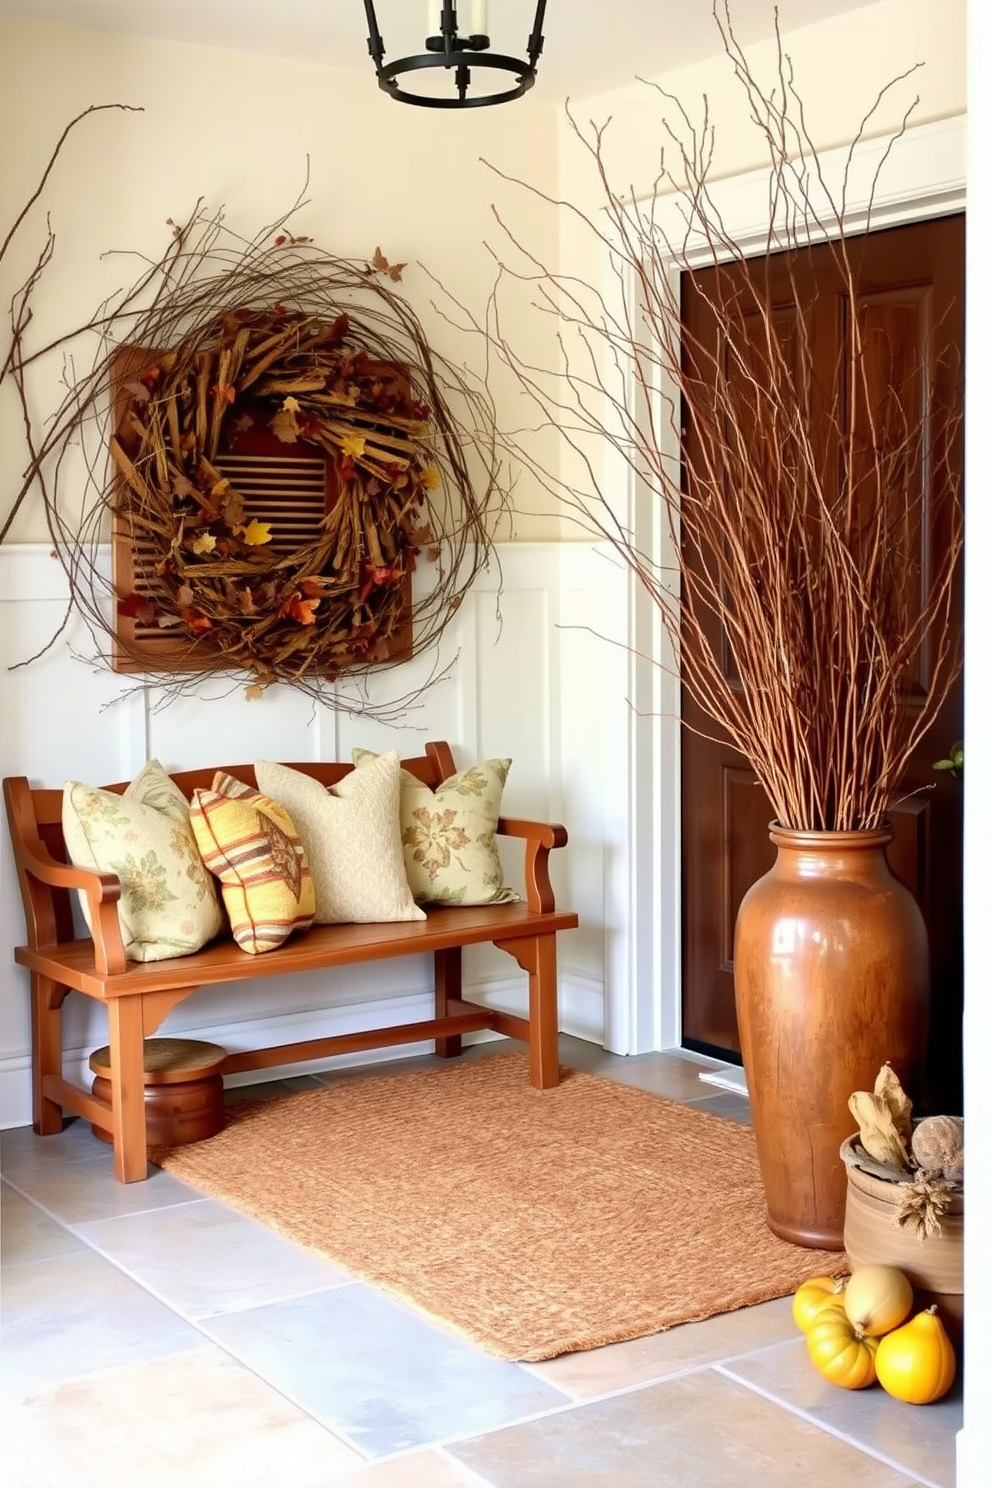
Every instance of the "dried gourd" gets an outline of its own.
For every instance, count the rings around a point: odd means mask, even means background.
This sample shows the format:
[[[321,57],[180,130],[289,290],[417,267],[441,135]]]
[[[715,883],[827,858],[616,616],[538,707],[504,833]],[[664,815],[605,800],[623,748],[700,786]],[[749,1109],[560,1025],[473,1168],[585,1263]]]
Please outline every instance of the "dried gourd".
[[[941,1178],[958,1185],[963,1185],[964,1169],[964,1156],[963,1119],[957,1116],[939,1115],[923,1118],[916,1126],[912,1135],[912,1155],[919,1169],[929,1177]]]
[[[874,1095],[884,1103],[890,1114],[894,1125],[903,1143],[908,1144],[911,1138],[912,1126],[912,1104],[890,1063],[886,1062],[880,1070],[875,1082]]]
[[[912,1168],[909,1152],[912,1104],[890,1064],[886,1061],[876,1078],[874,1092],[856,1091],[849,1098],[849,1108],[858,1124],[861,1147],[868,1156],[883,1165],[907,1172]]]

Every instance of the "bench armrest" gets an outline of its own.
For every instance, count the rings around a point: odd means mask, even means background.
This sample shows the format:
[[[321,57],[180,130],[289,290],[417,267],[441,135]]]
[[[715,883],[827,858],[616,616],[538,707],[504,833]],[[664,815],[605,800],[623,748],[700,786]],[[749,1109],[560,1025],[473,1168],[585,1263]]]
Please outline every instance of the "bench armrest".
[[[37,885],[78,891],[85,895],[88,905],[96,970],[102,974],[112,975],[124,972],[127,964],[117,909],[122,887],[117,875],[61,862],[50,853],[38,834],[27,781],[16,778],[5,780],[5,788],[12,843],[24,904],[27,934],[31,944],[37,948],[57,944],[56,922],[51,895],[40,890]]]
[[[567,832],[564,826],[554,823],[546,823],[516,818],[500,818],[496,827],[500,835],[525,839],[526,844],[525,855],[525,885],[528,908],[534,912],[549,913],[555,910],[555,899],[549,873],[549,854],[552,849],[566,845]]]

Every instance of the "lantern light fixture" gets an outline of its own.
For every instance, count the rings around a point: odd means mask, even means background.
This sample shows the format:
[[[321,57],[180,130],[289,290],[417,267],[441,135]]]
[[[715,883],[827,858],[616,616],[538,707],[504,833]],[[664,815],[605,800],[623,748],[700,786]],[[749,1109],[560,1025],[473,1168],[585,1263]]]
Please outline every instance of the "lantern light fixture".
[[[537,0],[532,30],[527,43],[527,61],[489,51],[487,0],[460,0],[463,15],[468,12],[468,34],[459,34],[458,0],[427,0],[427,32],[424,54],[406,56],[388,64],[385,60],[385,45],[377,22],[374,0],[365,0],[369,52],[374,64],[380,89],[399,101],[428,107],[445,108],[479,107],[506,102],[522,96],[533,86],[543,45],[543,26],[546,0]],[[451,73],[456,96],[420,92],[401,85],[397,79],[408,74],[425,74],[441,68]],[[492,91],[472,93],[473,75],[483,71],[515,76],[516,82],[500,89],[493,80]]]

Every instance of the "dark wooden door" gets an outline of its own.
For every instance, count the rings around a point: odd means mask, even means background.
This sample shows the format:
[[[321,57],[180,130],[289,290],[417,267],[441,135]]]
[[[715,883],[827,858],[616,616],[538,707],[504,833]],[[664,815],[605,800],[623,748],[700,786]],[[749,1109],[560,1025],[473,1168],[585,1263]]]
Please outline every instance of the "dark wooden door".
[[[767,831],[773,812],[745,759],[729,746],[699,736],[714,729],[683,689],[682,788],[683,1043],[690,1049],[740,1058],[733,985],[733,936],[737,909],[746,890],[771,864],[774,855]],[[851,307],[839,281],[832,283],[829,248],[817,248],[808,254],[809,295],[800,306],[794,293],[795,261],[788,275],[771,260],[769,282],[776,321],[784,331],[800,312],[810,324],[827,383],[851,314],[875,320],[884,331],[894,357],[913,361],[931,337],[953,354],[964,351],[964,217],[956,216],[872,233],[857,239],[858,303]],[[925,1102],[928,1109],[961,1110],[962,916],[961,861],[963,788],[960,782],[931,768],[963,734],[963,687],[959,680],[910,764],[902,798],[891,814],[895,837],[888,851],[890,866],[914,890],[926,920],[930,937],[932,1014]],[[716,333],[706,307],[706,272],[682,279],[683,319],[687,332],[716,348]],[[926,573],[942,535],[934,524],[925,524],[921,532],[920,571]],[[925,657],[907,687],[906,707],[912,707],[928,686]],[[958,396],[953,373],[942,373],[941,396]],[[955,624],[962,625],[959,584]],[[961,439],[952,456],[960,469]],[[686,440],[693,441],[691,421],[687,421]]]

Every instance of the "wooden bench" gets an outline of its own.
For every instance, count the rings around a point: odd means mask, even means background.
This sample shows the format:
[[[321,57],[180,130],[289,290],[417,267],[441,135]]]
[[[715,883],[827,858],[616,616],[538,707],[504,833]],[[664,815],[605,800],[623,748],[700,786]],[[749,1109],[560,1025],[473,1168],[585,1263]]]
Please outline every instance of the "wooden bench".
[[[15,961],[30,971],[34,1131],[43,1136],[61,1132],[66,1108],[112,1132],[115,1176],[125,1184],[147,1178],[142,1041],[158,1029],[169,1011],[202,987],[430,952],[434,963],[435,1017],[430,1020],[228,1054],[221,1071],[231,1075],[414,1041],[434,1040],[436,1053],[446,1058],[460,1053],[462,1034],[487,1029],[529,1043],[531,1082],[539,1089],[558,1084],[556,934],[579,924],[575,912],[556,910],[548,865],[550,850],[564,845],[568,837],[563,826],[501,817],[498,833],[523,840],[526,902],[477,907],[429,908],[424,922],[317,925],[263,955],[246,954],[228,935],[187,956],[142,963],[126,960],[117,913],[120,885],[115,875],[68,865],[62,832],[62,790],[32,787],[24,776],[4,780],[4,792],[29,941],[15,949]],[[61,1008],[71,990],[105,1004],[108,1016],[111,1096],[108,1104],[63,1076]],[[461,951],[464,946],[490,942],[512,956],[529,977],[528,1017],[514,1016],[461,1000]],[[423,755],[401,761],[404,767],[434,789],[457,771],[449,745],[430,742]],[[71,891],[80,889],[88,900],[93,938],[74,938]],[[330,787],[353,767],[342,763],[297,763],[292,765]],[[214,768],[176,772],[172,777],[189,799],[196,788],[210,788]],[[251,765],[220,767],[249,784],[256,784]],[[104,787],[122,793],[125,783]]]

